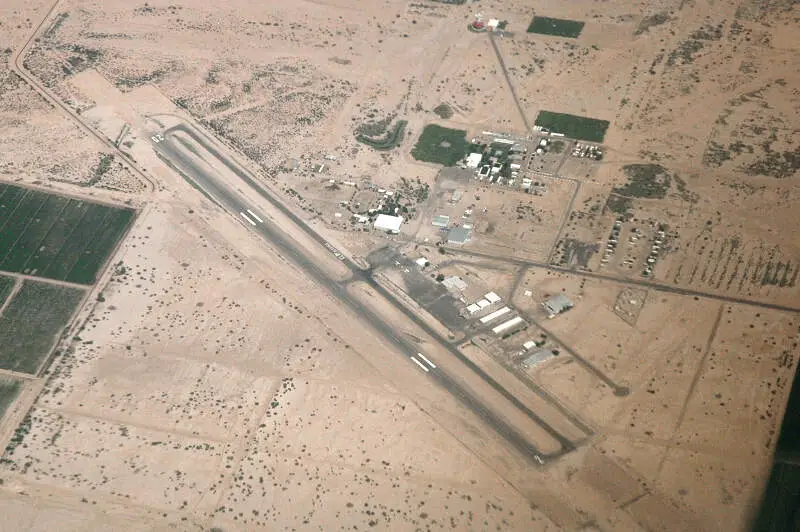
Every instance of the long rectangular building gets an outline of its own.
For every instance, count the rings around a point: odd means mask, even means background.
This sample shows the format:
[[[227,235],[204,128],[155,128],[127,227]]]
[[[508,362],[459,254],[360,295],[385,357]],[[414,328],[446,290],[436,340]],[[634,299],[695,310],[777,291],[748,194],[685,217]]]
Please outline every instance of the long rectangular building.
[[[488,323],[510,312],[512,310],[506,306],[495,311],[481,318],[480,319],[480,323],[484,324]]]
[[[493,328],[492,330],[495,334],[499,334],[521,323],[524,323],[524,321],[521,317],[517,316]]]

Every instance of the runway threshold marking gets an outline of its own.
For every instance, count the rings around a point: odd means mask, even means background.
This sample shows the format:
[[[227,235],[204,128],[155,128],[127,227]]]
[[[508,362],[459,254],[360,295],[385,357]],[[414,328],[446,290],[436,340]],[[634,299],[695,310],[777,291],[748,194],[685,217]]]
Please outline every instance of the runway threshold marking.
[[[430,370],[418,360],[414,357],[412,355],[411,360],[413,361],[422,369],[426,372],[427,372]]]
[[[247,216],[244,212],[240,212],[240,215],[251,224],[251,225],[256,226],[256,223]]]
[[[263,223],[263,220],[257,215],[252,211],[250,209],[246,209],[248,214],[250,214],[256,220],[260,223]]]
[[[436,365],[434,364],[421,353],[417,353],[417,357],[418,356],[430,366],[431,368],[436,369]]]

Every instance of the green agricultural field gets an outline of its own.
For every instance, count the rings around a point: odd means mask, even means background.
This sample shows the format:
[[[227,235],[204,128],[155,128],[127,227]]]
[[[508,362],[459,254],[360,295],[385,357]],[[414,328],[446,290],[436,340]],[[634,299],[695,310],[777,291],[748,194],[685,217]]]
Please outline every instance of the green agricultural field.
[[[99,271],[130,224],[134,216],[134,210],[107,206],[0,183],[0,270],[22,273],[83,284],[93,284]]]
[[[2,376],[0,379],[0,420],[1,422],[6,412],[16,399],[22,387],[20,381],[10,377]]]
[[[0,316],[0,368],[35,375],[85,294],[84,290],[35,281],[26,280]]]
[[[544,17],[536,17],[533,19],[526,32],[534,33],[572,38],[577,38],[581,33],[585,23],[581,21],[577,21]]]
[[[570,138],[600,143],[603,142],[606,131],[609,126],[609,121],[584,117],[562,113],[557,113],[549,111],[541,111],[535,120],[535,125],[546,128],[553,132],[561,133]]]
[[[4,304],[5,300],[6,300],[13,290],[15,283],[15,279],[11,277],[5,276],[0,276],[0,307]]]
[[[469,151],[470,144],[466,139],[466,131],[447,128],[432,124],[425,127],[411,153],[416,160],[441,164],[445,166],[453,166],[459,161],[464,158]]]

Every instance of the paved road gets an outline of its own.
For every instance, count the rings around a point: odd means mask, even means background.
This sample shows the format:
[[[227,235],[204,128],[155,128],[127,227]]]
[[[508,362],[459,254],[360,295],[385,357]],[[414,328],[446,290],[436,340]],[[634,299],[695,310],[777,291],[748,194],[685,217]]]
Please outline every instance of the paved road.
[[[253,179],[247,171],[218,150],[215,146],[192,128],[181,125],[169,129],[160,136],[154,137],[154,147],[157,153],[212,199],[275,248],[286,258],[296,264],[319,285],[328,291],[394,346],[422,371],[433,379],[511,444],[533,463],[542,464],[544,458],[552,458],[574,449],[574,444],[528,408],[423,322],[425,331],[437,341],[441,340],[441,348],[451,352],[456,351],[460,358],[468,362],[471,369],[516,406],[561,444],[561,450],[556,453],[544,454],[522,434],[484,404],[459,382],[425,355],[408,339],[398,334],[394,328],[350,293],[346,284],[331,278],[312,258],[308,257],[297,243],[238,193],[224,183],[192,154],[194,147],[177,132],[186,135],[234,173],[258,193],[279,209],[302,229],[335,255],[336,250]],[[379,293],[387,293],[386,289],[373,280],[369,274],[339,254],[338,258],[348,266],[352,272]],[[422,321],[398,302],[399,309],[414,317],[416,323]]]
[[[32,45],[36,41],[36,37],[50,17],[56,10],[61,0],[56,0],[50,7],[44,16],[33,30],[25,44],[14,52],[9,63],[10,68],[31,86],[41,97],[56,108],[61,109],[82,130],[99,141],[110,151],[114,152],[118,157],[126,162],[129,169],[142,180],[150,193],[156,190],[155,184],[135,163],[128,154],[119,149],[115,144],[91,127],[76,111],[66,104],[32,74],[27,71],[24,65],[24,59]]]
[[[526,129],[526,134],[530,134],[531,130],[531,126],[528,120],[523,107],[520,102],[501,53],[497,44],[495,41],[494,33],[489,30],[488,36],[508,86],[515,104]]]
[[[490,254],[453,247],[448,247],[448,252],[453,254],[483,258],[513,264],[524,267],[532,267],[546,269],[550,271],[575,275],[593,279],[603,280],[621,284],[647,288],[667,293],[699,297],[731,303],[747,305],[762,308],[796,313],[800,312],[800,308],[736,297],[700,291],[673,286],[651,281],[620,277],[612,275],[551,265],[547,263],[512,257],[500,257]]]

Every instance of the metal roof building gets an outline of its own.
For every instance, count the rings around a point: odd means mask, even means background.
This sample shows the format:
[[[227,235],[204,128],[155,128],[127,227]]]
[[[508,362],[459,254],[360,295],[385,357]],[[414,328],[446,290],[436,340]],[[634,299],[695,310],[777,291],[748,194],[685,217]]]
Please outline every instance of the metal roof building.
[[[433,216],[432,225],[436,227],[444,228],[448,226],[450,221],[450,217],[446,215],[440,215],[442,214]]]
[[[481,153],[471,153],[467,156],[466,165],[467,168],[476,168],[479,166],[483,156]]]
[[[380,230],[395,233],[399,233],[400,228],[404,220],[401,216],[392,216],[384,214],[379,214],[372,225],[376,230]]]
[[[574,305],[570,299],[565,294],[558,294],[544,301],[543,305],[546,311],[552,316],[554,316],[572,308]]]
[[[471,239],[471,230],[461,227],[453,227],[448,233],[447,240],[448,244],[463,244],[467,242]]]
[[[550,349],[539,349],[523,360],[523,365],[529,368],[541,363],[547,360],[556,356],[556,354]]]
[[[506,306],[497,310],[483,317],[478,320],[483,324],[488,323],[510,312],[511,312],[511,307]]]
[[[492,329],[493,333],[498,334],[498,335],[507,330],[520,324],[525,324],[523,318],[517,316],[497,326]]]
[[[483,297],[491,303],[495,303],[501,301],[501,299],[497,294],[493,292],[486,293]]]
[[[460,277],[456,276],[450,276],[441,281],[442,285],[449,289],[454,289],[459,291],[463,290],[467,287],[467,283]]]

